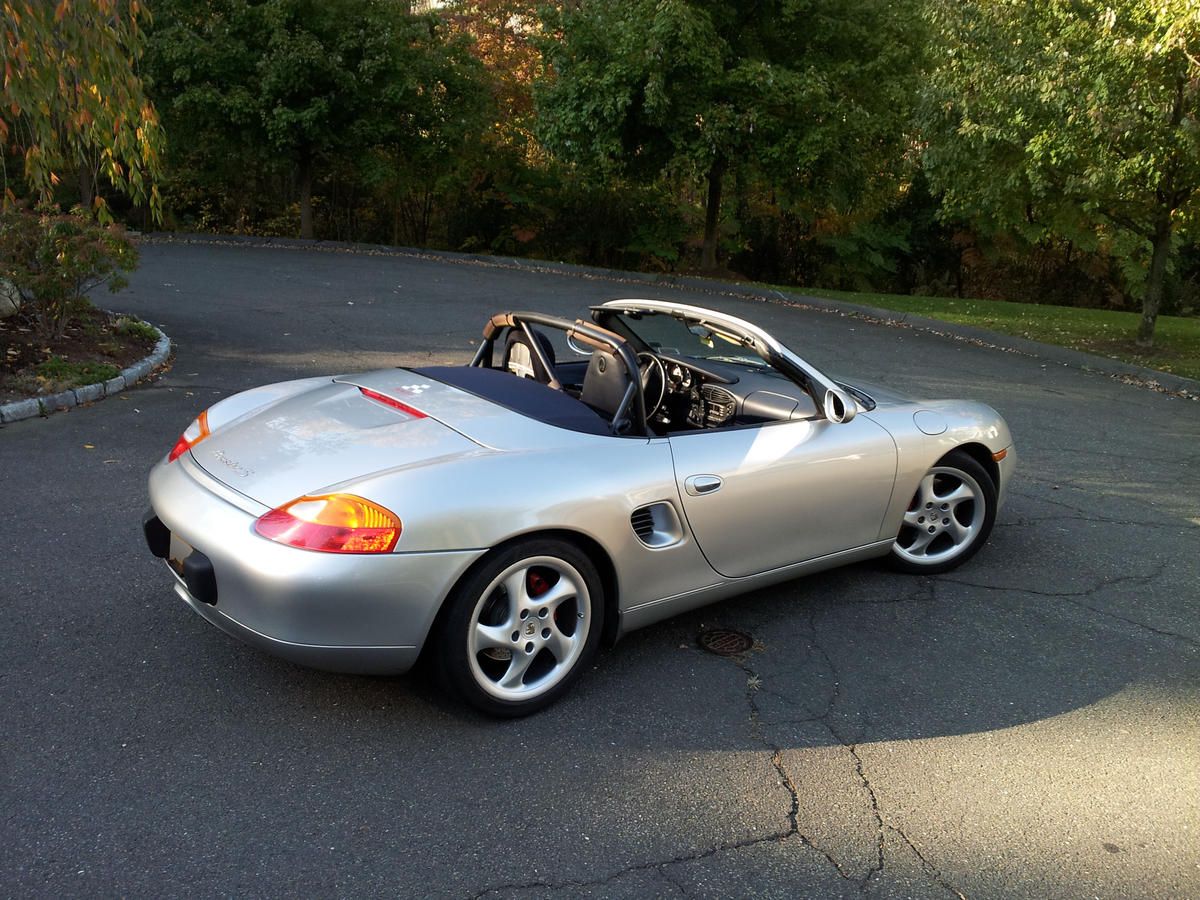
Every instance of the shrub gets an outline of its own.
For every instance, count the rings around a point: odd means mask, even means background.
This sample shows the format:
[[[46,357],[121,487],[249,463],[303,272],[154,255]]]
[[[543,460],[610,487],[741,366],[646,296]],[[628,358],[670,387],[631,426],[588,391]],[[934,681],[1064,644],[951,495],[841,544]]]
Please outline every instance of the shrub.
[[[128,284],[122,273],[132,271],[138,262],[136,250],[119,225],[101,226],[77,209],[65,214],[53,209],[42,208],[34,211],[11,206],[0,213],[0,278],[8,279],[17,287],[34,313],[39,336],[45,339],[60,338],[72,317],[90,306],[86,293],[102,283],[115,292]]]

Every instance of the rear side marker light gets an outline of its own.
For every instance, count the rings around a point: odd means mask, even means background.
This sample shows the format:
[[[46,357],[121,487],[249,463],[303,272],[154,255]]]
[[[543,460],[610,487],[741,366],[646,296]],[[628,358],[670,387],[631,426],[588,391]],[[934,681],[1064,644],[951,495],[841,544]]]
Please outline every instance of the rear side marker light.
[[[363,498],[348,493],[300,497],[261,516],[255,523],[255,530],[259,535],[290,546],[313,551],[343,553],[388,553],[395,547],[402,531],[401,520],[388,510]]]
[[[415,418],[425,418],[426,414],[402,402],[367,388],[360,387],[360,392],[368,398],[403,412]]]
[[[199,417],[192,422],[179,438],[168,455],[168,461],[173,461],[209,436],[211,432],[208,425],[207,411],[201,413]]]

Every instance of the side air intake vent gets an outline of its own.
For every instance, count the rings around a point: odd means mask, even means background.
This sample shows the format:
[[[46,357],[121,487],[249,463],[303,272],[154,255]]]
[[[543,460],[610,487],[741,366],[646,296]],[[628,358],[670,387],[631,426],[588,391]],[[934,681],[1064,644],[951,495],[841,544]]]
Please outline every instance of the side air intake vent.
[[[668,502],[661,502],[637,508],[631,515],[630,520],[632,528],[640,541],[647,546],[655,549],[669,546],[681,540],[683,534],[682,525],[673,505]]]
[[[648,544],[654,533],[654,518],[650,507],[644,507],[635,511],[631,517],[631,524],[639,539]]]
[[[733,416],[736,410],[736,399],[733,394],[723,388],[713,384],[705,384],[702,388],[702,394],[705,401],[705,427],[714,427],[726,424]]]

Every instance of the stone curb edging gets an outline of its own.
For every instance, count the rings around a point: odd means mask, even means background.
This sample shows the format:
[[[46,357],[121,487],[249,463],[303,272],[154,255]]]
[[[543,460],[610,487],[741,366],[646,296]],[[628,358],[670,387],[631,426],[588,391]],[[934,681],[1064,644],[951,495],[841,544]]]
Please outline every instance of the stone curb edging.
[[[96,401],[120,392],[146,378],[167,361],[170,355],[172,346],[171,341],[161,329],[151,325],[158,334],[158,340],[150,355],[123,370],[120,374],[107,381],[66,390],[52,395],[29,398],[0,405],[0,426],[24,419],[47,416],[51,413]]]
[[[532,259],[346,242],[235,235],[182,234],[157,232],[137,236],[137,240],[153,243],[203,244],[350,253],[434,260],[487,267],[553,273],[632,284],[645,284],[660,288],[683,289],[736,298],[758,300],[828,313],[854,317],[899,327],[920,330],[986,347],[1015,353],[1111,377],[1122,382],[1187,399],[1200,401],[1200,381],[1115,359],[993,331],[904,312],[838,300],[688,275],[659,275]]]

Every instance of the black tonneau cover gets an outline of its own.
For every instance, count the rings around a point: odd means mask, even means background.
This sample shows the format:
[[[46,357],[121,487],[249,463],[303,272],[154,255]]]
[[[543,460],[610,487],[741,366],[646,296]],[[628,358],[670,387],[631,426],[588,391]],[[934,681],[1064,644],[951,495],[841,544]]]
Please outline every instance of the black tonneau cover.
[[[553,389],[534,380],[517,376],[507,371],[476,366],[435,366],[410,369],[415,373],[462,390],[538,421],[577,432],[611,436],[609,422],[582,402],[562,391]]]

